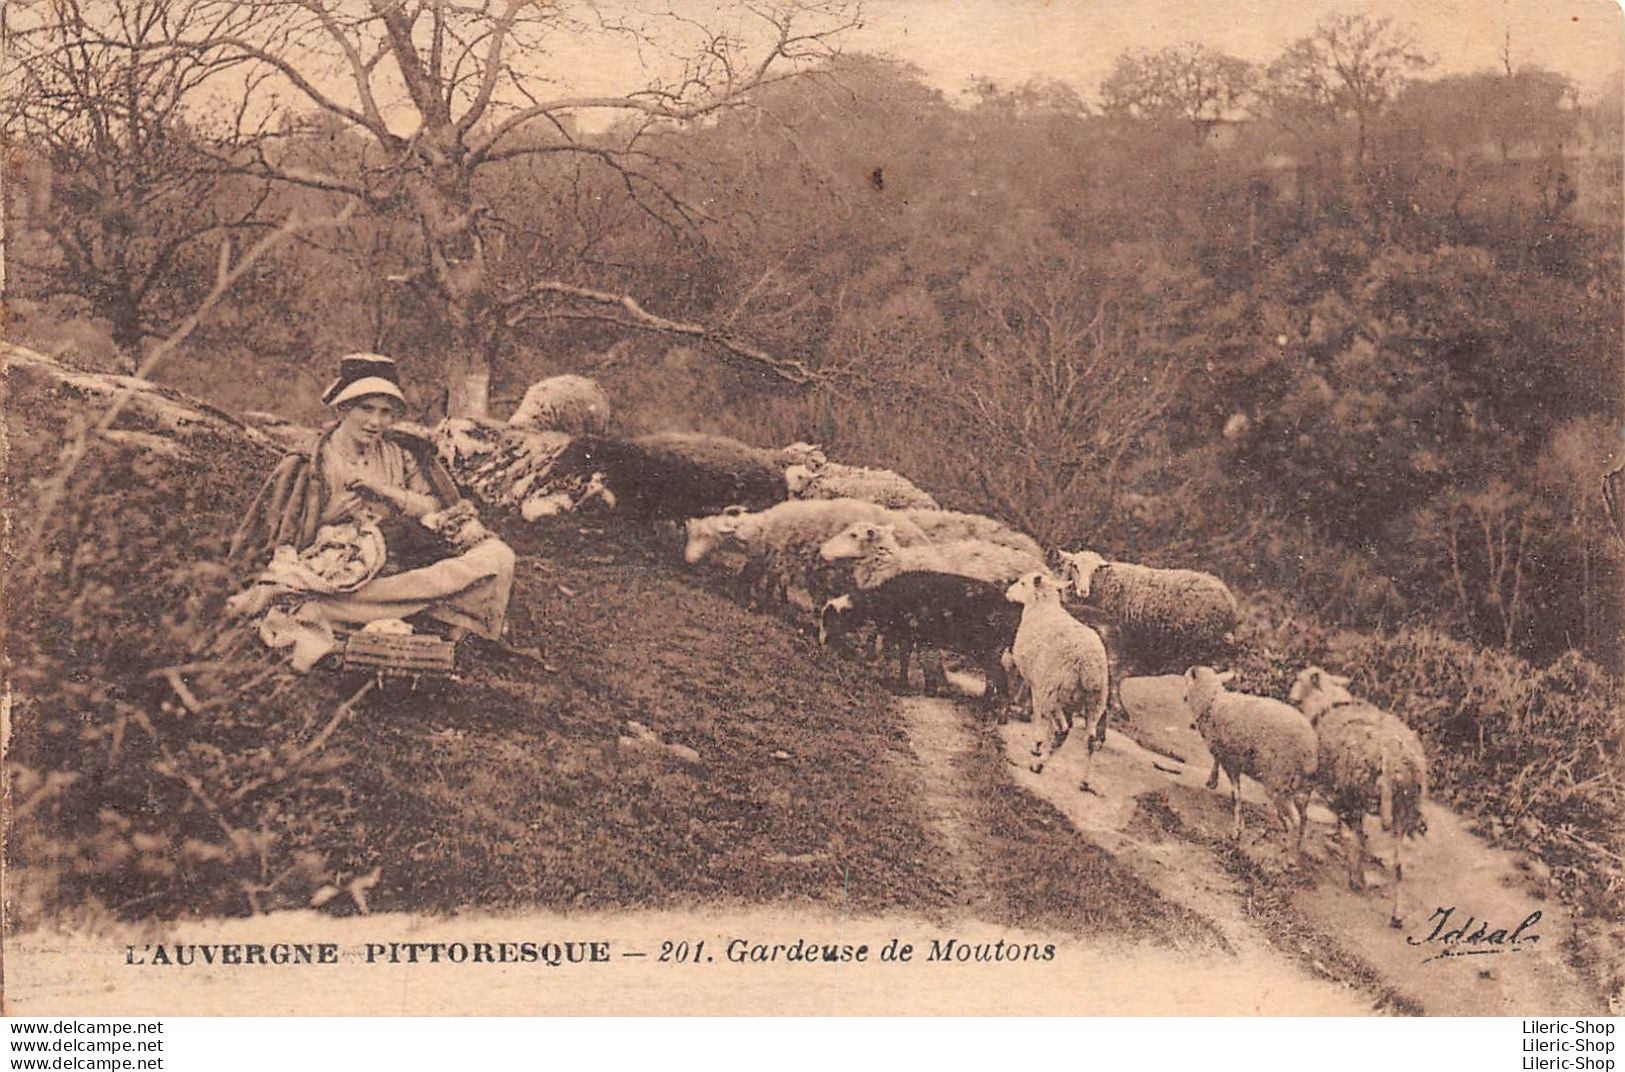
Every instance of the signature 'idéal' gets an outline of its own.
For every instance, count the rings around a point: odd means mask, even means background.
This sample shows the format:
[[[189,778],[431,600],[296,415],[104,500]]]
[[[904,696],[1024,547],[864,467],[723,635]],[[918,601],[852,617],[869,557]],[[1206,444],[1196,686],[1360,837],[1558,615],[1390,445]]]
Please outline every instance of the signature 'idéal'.
[[[1457,924],[1457,907],[1453,906],[1437,906],[1427,921],[1433,927],[1424,937],[1408,936],[1406,942],[1414,946],[1427,946],[1435,950],[1423,963],[1443,958],[1511,952],[1540,941],[1540,935],[1533,932],[1543,915],[1538,909],[1530,913],[1513,928],[1494,926],[1490,922],[1469,914]]]

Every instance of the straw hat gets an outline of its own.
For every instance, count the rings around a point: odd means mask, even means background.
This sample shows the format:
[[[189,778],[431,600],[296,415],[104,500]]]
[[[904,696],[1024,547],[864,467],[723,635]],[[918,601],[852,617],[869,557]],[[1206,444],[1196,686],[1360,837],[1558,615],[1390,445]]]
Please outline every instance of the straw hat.
[[[384,395],[395,399],[404,406],[407,401],[401,389],[396,362],[388,356],[372,353],[351,353],[340,358],[339,377],[322,393],[322,401],[327,405],[335,408],[368,395]]]

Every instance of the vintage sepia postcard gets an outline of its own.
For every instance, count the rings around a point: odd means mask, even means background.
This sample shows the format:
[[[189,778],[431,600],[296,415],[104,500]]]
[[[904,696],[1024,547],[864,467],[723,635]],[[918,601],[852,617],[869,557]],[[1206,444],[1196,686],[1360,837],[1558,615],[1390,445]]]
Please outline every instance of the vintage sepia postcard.
[[[4,697],[3,1007],[7,1015],[880,1014],[1618,1016],[1625,1001],[1625,475],[1621,282],[1625,21],[1612,0],[1266,0],[1193,4],[1186,0],[12,0],[3,20]]]

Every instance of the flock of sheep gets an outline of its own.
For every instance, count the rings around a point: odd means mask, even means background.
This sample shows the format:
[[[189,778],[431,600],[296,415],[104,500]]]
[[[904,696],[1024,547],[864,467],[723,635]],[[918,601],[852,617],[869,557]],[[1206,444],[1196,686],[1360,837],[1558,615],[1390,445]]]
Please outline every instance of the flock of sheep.
[[[1215,761],[1207,786],[1216,790],[1221,768],[1231,786],[1234,836],[1242,834],[1241,779],[1250,776],[1267,792],[1300,860],[1308,798],[1316,789],[1347,831],[1349,886],[1364,889],[1364,816],[1375,813],[1394,836],[1394,889],[1396,921],[1401,839],[1425,832],[1420,806],[1427,789],[1427,764],[1418,738],[1402,721],[1349,694],[1347,680],[1314,666],[1301,671],[1286,703],[1226,689],[1235,673],[1214,670],[1235,656],[1238,603],[1224,582],[1207,573],[1110,561],[1091,551],[1046,553],[1032,538],[993,518],[941,509],[932,497],[896,472],[835,463],[807,442],[772,451],[720,436],[683,433],[621,438],[611,435],[609,400],[593,381],[570,375],[534,384],[508,425],[466,419],[445,421],[432,435],[458,478],[488,502],[517,508],[528,520],[595,501],[680,534],[685,564],[720,577],[741,599],[803,615],[827,646],[863,636],[895,658],[897,682],[907,688],[916,653],[928,692],[945,685],[942,654],[964,657],[985,675],[984,702],[1002,715],[1010,710],[1035,722],[1031,769],[1038,773],[1081,721],[1090,758],[1105,738],[1109,712],[1120,712],[1119,679],[1133,674],[1184,673],[1186,703]]]

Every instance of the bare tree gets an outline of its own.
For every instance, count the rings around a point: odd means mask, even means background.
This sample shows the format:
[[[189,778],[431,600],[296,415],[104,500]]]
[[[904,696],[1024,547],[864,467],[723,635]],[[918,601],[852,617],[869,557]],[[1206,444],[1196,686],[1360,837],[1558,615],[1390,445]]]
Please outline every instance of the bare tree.
[[[1251,63],[1196,43],[1187,43],[1164,48],[1154,53],[1134,51],[1121,53],[1101,88],[1105,115],[1188,123],[1197,139],[1202,139],[1211,123],[1224,118],[1239,106],[1251,89],[1256,75]]]
[[[1322,21],[1312,33],[1291,43],[1265,73],[1261,95],[1269,116],[1303,135],[1351,120],[1355,128],[1354,164],[1356,173],[1363,172],[1372,125],[1383,108],[1411,75],[1430,67],[1432,60],[1420,51],[1410,35],[1393,27],[1390,19],[1373,19],[1364,15],[1334,14]]]
[[[210,146],[224,133],[197,128],[186,111],[208,80],[236,64],[232,57],[151,50],[147,47],[183,34],[229,32],[236,23],[221,12],[210,16],[183,0],[54,0],[20,6],[9,18],[10,49],[4,74],[4,132],[10,143],[44,161],[50,173],[50,208],[39,223],[51,244],[37,260],[16,259],[40,281],[35,293],[44,297],[65,295],[80,299],[110,324],[113,342],[134,367],[144,338],[162,334],[187,303],[174,301],[178,273],[187,250],[210,233],[253,224],[266,192],[235,179],[238,189],[229,190]]]
[[[338,122],[362,135],[368,148],[351,174],[334,174],[303,166],[273,140],[261,142],[254,173],[358,199],[375,211],[401,213],[414,220],[419,242],[416,267],[405,279],[436,323],[421,347],[449,364],[449,407],[454,414],[481,413],[486,408],[491,370],[509,331],[547,303],[568,302],[580,315],[633,328],[700,337],[786,380],[805,380],[809,372],[796,362],[777,359],[720,331],[645,309],[632,295],[618,294],[583,278],[515,279],[496,268],[502,214],[481,185],[488,168],[522,157],[561,154],[592,158],[619,176],[625,196],[676,226],[696,226],[704,214],[661,182],[649,146],[659,132],[747,103],[751,92],[831,56],[838,36],[857,22],[844,0],[811,0],[745,5],[735,25],[713,29],[672,10],[651,22],[609,18],[595,5],[544,4],[521,0],[207,0],[199,5],[223,18],[253,16],[242,31],[174,35],[167,49],[217,62],[238,61],[271,73],[302,107],[270,101],[267,129],[289,139],[312,121]],[[547,61],[590,34],[602,34],[649,58],[681,41],[688,57],[671,61],[674,73],[623,95],[557,94]],[[609,135],[583,135],[581,116],[608,112],[626,117]]]
[[[996,510],[1054,547],[1077,542],[1108,522],[1116,511],[1125,469],[1173,405],[1182,358],[1177,326],[1160,314],[1179,303],[1177,278],[1133,248],[1085,251],[1058,245],[1015,252],[967,287],[968,308],[954,327],[965,337],[965,373],[935,387],[961,413],[980,448],[965,460]]]
[[[1444,501],[1442,512],[1444,541],[1459,613],[1470,628],[1487,619],[1497,641],[1507,650],[1513,650],[1525,626],[1527,599],[1524,580],[1534,555],[1532,536],[1551,522],[1530,498],[1496,477],[1483,490],[1451,493]]]

